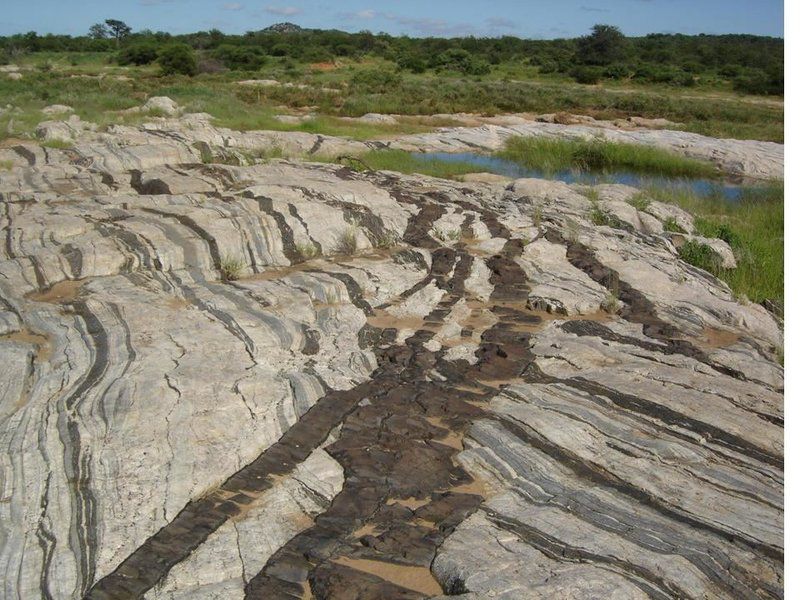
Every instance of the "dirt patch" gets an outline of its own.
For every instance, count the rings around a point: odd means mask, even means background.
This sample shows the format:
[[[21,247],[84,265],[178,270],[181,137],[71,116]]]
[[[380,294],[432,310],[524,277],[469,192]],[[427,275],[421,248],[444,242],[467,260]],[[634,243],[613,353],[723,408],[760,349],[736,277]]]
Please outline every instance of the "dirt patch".
[[[50,339],[46,336],[25,330],[0,336],[0,341],[11,341],[26,344],[33,345],[36,350],[35,359],[40,362],[48,360],[52,353],[52,347]]]
[[[705,327],[700,335],[695,338],[690,339],[703,349],[712,349],[725,348],[731,346],[736,343],[741,339],[740,335],[734,332],[710,327]]]
[[[345,557],[334,559],[334,562],[353,569],[371,574],[400,587],[416,591],[429,596],[437,596],[443,594],[443,590],[429,570],[423,567],[400,565],[382,561],[363,559],[353,559]]]
[[[308,66],[313,70],[326,72],[331,71],[338,69],[338,66],[333,62],[319,62],[317,63],[312,63]]]
[[[67,280],[60,282],[41,292],[35,292],[27,295],[26,298],[37,302],[43,302],[57,304],[63,304],[75,300],[78,296],[82,287],[89,279],[80,279],[78,280]]]

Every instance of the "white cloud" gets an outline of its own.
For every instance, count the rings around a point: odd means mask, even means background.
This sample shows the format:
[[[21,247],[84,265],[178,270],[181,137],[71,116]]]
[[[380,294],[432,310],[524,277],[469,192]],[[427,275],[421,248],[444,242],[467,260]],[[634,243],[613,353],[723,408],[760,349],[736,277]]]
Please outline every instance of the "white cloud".
[[[243,10],[244,6],[243,4],[236,2],[232,2],[234,3],[227,3],[223,5],[224,10],[235,11]]]
[[[301,8],[292,6],[277,6],[271,5],[264,8],[265,12],[272,14],[284,16],[289,16],[301,14],[303,11]]]
[[[494,28],[511,29],[516,29],[517,25],[511,20],[499,17],[491,17],[486,19],[486,24],[490,27]]]

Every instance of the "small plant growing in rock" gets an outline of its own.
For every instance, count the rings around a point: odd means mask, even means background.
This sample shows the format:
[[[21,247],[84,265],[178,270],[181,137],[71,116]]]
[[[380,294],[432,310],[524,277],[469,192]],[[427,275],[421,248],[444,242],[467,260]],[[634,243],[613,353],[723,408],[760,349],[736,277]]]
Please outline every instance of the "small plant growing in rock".
[[[460,239],[461,237],[461,233],[460,229],[451,229],[453,230],[449,230],[446,234],[448,240],[451,241],[456,241]]]
[[[7,170],[11,170],[13,166],[14,163],[10,160],[4,160],[0,161],[0,171]]]
[[[55,149],[69,149],[74,146],[74,142],[57,139],[53,139],[42,142],[41,146]]]
[[[351,226],[344,232],[339,237],[337,245],[337,249],[339,253],[347,255],[352,255],[356,253],[357,249],[357,231],[355,227]]]
[[[580,193],[589,200],[596,203],[600,198],[598,190],[594,188],[584,188],[578,193]]]
[[[309,260],[314,258],[320,255],[320,250],[315,244],[311,243],[300,243],[296,245],[296,250],[303,260]]]
[[[222,258],[220,265],[220,270],[224,281],[234,281],[238,279],[244,267],[244,262],[239,259],[229,256],[227,256]]]
[[[339,297],[337,291],[334,289],[325,289],[325,298],[326,304],[331,305],[335,305],[339,304]]]
[[[648,207],[652,200],[643,192],[639,192],[628,199],[628,203],[638,210],[643,212]]]
[[[722,271],[721,260],[712,248],[705,244],[693,240],[689,240],[682,245],[679,250],[679,255],[681,259],[690,264],[713,274],[717,274]]]
[[[611,314],[615,314],[620,310],[621,306],[620,300],[619,279],[618,275],[615,273],[611,273],[608,283],[608,294],[601,304],[600,306],[602,310]]]
[[[579,224],[575,220],[571,218],[567,218],[566,223],[566,236],[567,240],[571,243],[577,243],[579,239],[580,235],[580,228]]]
[[[534,225],[537,229],[541,228],[543,213],[542,215],[542,210],[540,206],[536,206],[533,210],[533,221]]]
[[[374,248],[385,249],[394,247],[398,245],[400,240],[398,235],[391,231],[387,231],[374,237],[372,241]]]
[[[618,297],[611,293],[610,292],[602,302],[600,307],[603,311],[611,314],[615,314],[619,312],[621,305]]]
[[[593,224],[600,226],[611,226],[611,219],[608,213],[601,208],[597,203],[593,203],[589,216]]]
[[[668,217],[663,223],[664,229],[665,231],[684,234],[688,233],[679,225],[674,217]]]

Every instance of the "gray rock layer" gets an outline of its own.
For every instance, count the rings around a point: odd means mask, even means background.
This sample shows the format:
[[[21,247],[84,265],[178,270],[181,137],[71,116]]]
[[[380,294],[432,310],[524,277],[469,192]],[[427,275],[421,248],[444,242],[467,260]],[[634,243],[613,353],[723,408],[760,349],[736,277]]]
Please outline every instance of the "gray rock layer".
[[[762,598],[783,596],[783,370],[774,357],[783,337],[771,315],[760,306],[736,300],[724,283],[681,261],[661,222],[679,218],[690,232],[692,217],[653,202],[645,214],[624,203],[630,189],[598,187],[598,195],[621,228],[591,224],[592,205],[576,187],[530,179],[501,184],[463,183],[286,160],[241,167],[201,162],[204,150],[218,156],[238,145],[201,120],[194,139],[165,127],[119,128],[119,138],[94,132],[72,120],[70,128],[80,140],[70,151],[24,145],[2,151],[15,166],[0,175],[0,427],[1,459],[0,550],[3,598],[424,598],[444,594],[475,598]],[[271,137],[265,134],[236,134],[254,147]]]

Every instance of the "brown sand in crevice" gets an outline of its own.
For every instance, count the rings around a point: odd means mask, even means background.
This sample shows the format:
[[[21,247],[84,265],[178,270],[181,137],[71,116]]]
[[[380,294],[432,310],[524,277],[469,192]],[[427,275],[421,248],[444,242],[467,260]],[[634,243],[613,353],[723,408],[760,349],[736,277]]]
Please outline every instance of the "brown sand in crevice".
[[[344,557],[340,557],[333,560],[332,562],[357,570],[371,574],[400,587],[416,591],[429,596],[443,595],[443,590],[427,567],[400,565],[376,560],[362,559],[355,559]]]
[[[379,528],[375,524],[371,523],[366,523],[361,527],[357,530],[353,532],[353,537],[358,538],[370,535],[374,535],[379,532]]]
[[[422,317],[412,316],[397,317],[385,309],[375,309],[374,314],[367,317],[367,321],[370,325],[379,329],[390,329],[417,331],[426,329],[432,331],[438,330],[438,324],[425,321]]]
[[[441,418],[427,415],[426,420],[436,427],[447,430],[447,435],[443,438],[434,438],[433,441],[449,446],[457,450],[463,450],[463,434],[460,434],[453,431],[450,428]]]
[[[423,506],[427,505],[431,500],[430,498],[421,499],[411,498],[405,498],[401,499],[395,498],[389,498],[386,503],[386,504],[390,506],[395,504],[403,506],[410,509],[414,511]]]
[[[85,278],[76,280],[65,280],[55,284],[49,288],[43,291],[30,293],[25,297],[31,300],[39,302],[55,303],[56,304],[65,303],[70,301],[76,299],[82,287],[89,279]]]
[[[472,494],[480,496],[487,500],[496,493],[488,481],[471,474],[473,481],[451,488],[447,491],[453,493]]]
[[[192,305],[189,301],[184,298],[173,296],[166,299],[165,303],[169,308],[177,310],[187,308]]]
[[[726,348],[736,343],[741,339],[740,335],[734,332],[726,330],[710,327],[705,327],[699,336],[689,339],[702,348],[711,349]]]
[[[284,278],[293,274],[322,268],[326,264],[318,258],[306,261],[287,266],[279,266],[273,267],[252,275],[240,277],[236,280],[242,282],[251,281],[266,280],[270,281]]]
[[[37,361],[44,361],[48,360],[52,352],[52,347],[49,337],[32,332],[28,330],[24,330],[4,335],[0,335],[0,341],[6,340],[33,345],[36,349],[35,357]]]
[[[304,580],[301,584],[303,590],[303,594],[300,600],[313,600],[313,595],[310,584],[308,580]]]

